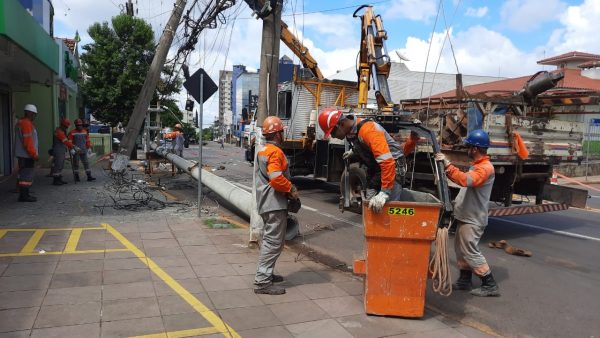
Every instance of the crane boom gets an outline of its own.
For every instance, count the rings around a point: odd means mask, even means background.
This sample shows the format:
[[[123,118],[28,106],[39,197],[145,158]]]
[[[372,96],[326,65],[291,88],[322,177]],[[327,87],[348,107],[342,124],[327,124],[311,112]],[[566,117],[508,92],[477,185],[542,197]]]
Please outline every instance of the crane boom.
[[[357,62],[358,84],[359,94],[358,103],[360,107],[365,108],[368,100],[368,93],[371,86],[374,90],[378,108],[383,112],[390,112],[394,109],[387,80],[391,68],[391,64],[385,43],[387,39],[387,33],[383,26],[383,22],[380,15],[375,15],[372,5],[362,5],[353,13],[353,17],[360,17],[361,21],[361,41],[360,50]],[[361,9],[366,9],[362,15],[356,15]]]
[[[320,80],[325,79],[319,67],[317,62],[310,53],[308,48],[304,46],[302,42],[288,29],[288,26],[282,19],[281,24],[281,40],[299,59],[302,63],[304,67],[310,69],[314,76]],[[244,0],[255,13],[257,18],[261,18],[268,14],[264,11],[270,10],[269,2],[266,3],[260,0]]]

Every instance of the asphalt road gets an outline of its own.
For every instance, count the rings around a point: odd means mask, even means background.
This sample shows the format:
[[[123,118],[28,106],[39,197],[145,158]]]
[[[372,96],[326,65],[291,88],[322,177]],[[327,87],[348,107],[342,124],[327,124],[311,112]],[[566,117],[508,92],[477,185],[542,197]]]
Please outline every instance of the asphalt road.
[[[487,327],[501,335],[515,337],[600,337],[600,220],[600,192],[591,192],[588,205],[592,210],[572,209],[560,212],[499,218],[491,218],[481,244],[482,250],[487,259],[500,286],[502,296],[497,298],[478,298],[461,291],[454,292],[450,297],[442,297],[428,290],[427,305],[447,315],[483,327]],[[338,208],[338,187],[306,178],[293,178],[300,191],[303,207],[298,216],[302,229],[303,236],[295,241],[303,253],[314,251],[320,253],[325,261],[331,264],[343,263],[350,267],[353,260],[362,255],[363,239],[361,216],[353,213],[341,213]],[[214,170],[215,174],[226,178],[243,188],[249,189],[252,181],[252,167],[244,161],[242,149],[227,145],[222,151],[217,143],[211,142],[203,150],[203,162],[215,168],[222,165],[226,169]],[[488,241],[505,239],[513,246],[533,251],[533,256],[529,258],[508,255],[504,251],[487,247]],[[185,157],[197,158],[197,148],[186,149]],[[453,250],[449,249],[451,258],[454,264]]]

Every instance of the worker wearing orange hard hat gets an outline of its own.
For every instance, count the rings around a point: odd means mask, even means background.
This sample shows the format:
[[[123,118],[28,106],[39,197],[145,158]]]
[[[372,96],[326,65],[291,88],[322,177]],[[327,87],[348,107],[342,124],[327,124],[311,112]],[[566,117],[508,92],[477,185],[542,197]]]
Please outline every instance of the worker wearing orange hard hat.
[[[263,145],[257,146],[257,162],[254,167],[257,209],[264,223],[262,241],[255,280],[255,293],[262,294],[280,295],[285,293],[285,289],[273,284],[283,281],[283,277],[274,274],[274,266],[283,249],[288,213],[288,206],[289,200],[299,200],[297,188],[292,184],[286,157],[281,148],[284,138],[283,132],[284,128],[282,121],[276,116],[268,116],[262,124],[262,132],[267,142]]]
[[[70,120],[65,117],[60,119],[59,126],[54,130],[53,147],[52,146],[53,154],[53,169],[52,167],[53,185],[59,186],[68,183],[62,180],[62,172],[64,165],[66,154],[68,151],[73,156],[77,152],[72,142],[68,139],[68,135],[67,131],[71,124]]]
[[[165,138],[171,140],[171,151],[177,155],[183,158],[183,153],[185,138],[182,125],[178,122],[174,127],[175,131],[165,134]]]
[[[356,117],[351,114],[344,114],[340,109],[326,109],[319,114],[318,123],[325,134],[325,138],[331,136],[338,139],[346,139],[351,145],[351,149],[343,153],[343,159],[352,162],[359,162],[367,167],[367,198],[369,202],[368,207],[376,212],[380,212],[387,201],[399,200],[402,188],[399,182],[401,171],[404,167],[404,157],[413,151],[419,138],[417,133],[411,132],[403,146],[391,137],[383,127],[374,121]]]

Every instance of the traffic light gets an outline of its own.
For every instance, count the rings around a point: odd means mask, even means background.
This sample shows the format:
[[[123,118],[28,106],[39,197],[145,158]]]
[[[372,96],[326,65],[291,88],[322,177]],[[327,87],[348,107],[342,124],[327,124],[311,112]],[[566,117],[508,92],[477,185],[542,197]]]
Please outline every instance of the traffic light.
[[[194,101],[190,99],[189,98],[186,102],[185,109],[187,111],[193,111],[194,105]]]

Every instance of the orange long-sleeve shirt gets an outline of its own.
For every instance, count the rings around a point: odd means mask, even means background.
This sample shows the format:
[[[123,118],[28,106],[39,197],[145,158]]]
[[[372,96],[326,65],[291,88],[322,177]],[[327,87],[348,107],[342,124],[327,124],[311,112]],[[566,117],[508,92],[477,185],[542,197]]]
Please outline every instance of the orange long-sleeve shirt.
[[[38,152],[36,142],[34,138],[35,128],[32,121],[24,116],[23,118],[19,119],[17,125],[18,130],[20,134],[19,136],[21,140],[22,146],[28,155],[34,158],[38,158]]]
[[[396,152],[400,151],[398,143],[385,131],[385,129],[375,122],[370,121],[363,124],[360,128],[358,134],[359,141],[366,145],[370,150],[381,169],[381,188],[385,190],[392,190],[395,180],[395,157],[400,156]],[[405,156],[414,151],[418,139],[409,136],[402,147],[402,151]],[[357,119],[357,124],[361,122],[361,119]]]
[[[61,127],[57,127],[55,130],[54,135],[56,139],[64,144],[68,149],[72,149],[73,147],[73,145],[71,141],[69,141],[69,139],[65,133],[65,132]]]

